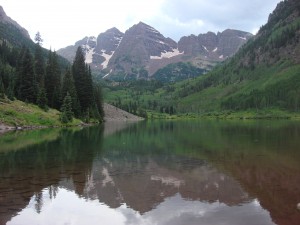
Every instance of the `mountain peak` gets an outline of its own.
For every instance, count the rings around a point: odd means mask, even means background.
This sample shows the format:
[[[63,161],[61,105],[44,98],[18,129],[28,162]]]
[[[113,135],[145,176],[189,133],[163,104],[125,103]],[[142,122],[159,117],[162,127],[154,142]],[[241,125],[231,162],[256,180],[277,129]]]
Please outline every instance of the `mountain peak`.
[[[6,15],[6,14],[2,6],[0,6],[0,22],[8,24],[11,24],[18,28],[23,34],[26,38],[30,39],[30,36],[27,30],[22,27],[15,21]]]
[[[112,28],[111,28],[105,31],[104,33],[122,33],[118,28],[114,27]]]

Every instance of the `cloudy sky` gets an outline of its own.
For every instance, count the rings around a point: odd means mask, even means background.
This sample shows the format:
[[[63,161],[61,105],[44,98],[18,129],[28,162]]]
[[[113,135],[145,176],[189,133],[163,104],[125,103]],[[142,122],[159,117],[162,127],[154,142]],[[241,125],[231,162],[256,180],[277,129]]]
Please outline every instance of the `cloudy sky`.
[[[86,36],[98,36],[99,33],[104,32],[109,28],[116,27],[123,32],[136,23],[142,21],[154,27],[161,32],[164,36],[169,37],[177,41],[185,35],[204,33],[211,31],[215,32],[222,31],[227,28],[237,29],[255,33],[261,25],[265,24],[269,14],[273,11],[280,0],[185,0],[76,0],[28,0],[24,1],[16,0],[0,0],[0,4],[4,9],[8,16],[15,20],[22,26],[27,29],[32,38],[38,30],[44,40],[44,48],[58,49],[73,44]]]

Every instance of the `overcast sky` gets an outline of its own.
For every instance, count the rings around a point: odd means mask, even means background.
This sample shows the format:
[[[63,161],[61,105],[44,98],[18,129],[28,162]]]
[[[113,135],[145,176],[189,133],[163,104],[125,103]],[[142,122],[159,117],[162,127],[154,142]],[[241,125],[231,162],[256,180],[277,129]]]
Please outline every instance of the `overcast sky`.
[[[254,33],[259,29],[259,27],[267,22],[268,16],[275,8],[277,4],[280,0],[177,0],[23,0],[0,0],[0,4],[8,16],[9,16],[29,31],[32,38],[39,30],[45,43],[42,45],[46,48],[58,49],[73,44],[86,36],[96,36],[110,28],[115,27],[124,32],[130,27],[140,21],[142,21],[154,27],[164,35],[177,41],[183,36],[193,34],[205,33],[209,31],[217,32],[229,28],[242,30]]]

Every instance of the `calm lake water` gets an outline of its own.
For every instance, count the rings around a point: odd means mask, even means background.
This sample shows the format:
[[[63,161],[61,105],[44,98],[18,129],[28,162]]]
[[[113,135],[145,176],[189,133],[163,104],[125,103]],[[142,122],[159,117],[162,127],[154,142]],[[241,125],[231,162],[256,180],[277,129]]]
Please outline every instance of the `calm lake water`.
[[[243,122],[215,121],[156,121],[130,124],[112,123],[97,127],[69,129],[55,129],[8,133],[0,136],[0,225],[36,225],[40,224],[53,225],[91,225],[95,224],[108,225],[138,224],[153,225],[220,225],[271,225],[300,225],[300,211],[296,209],[300,200],[300,124],[289,121],[249,121]]]

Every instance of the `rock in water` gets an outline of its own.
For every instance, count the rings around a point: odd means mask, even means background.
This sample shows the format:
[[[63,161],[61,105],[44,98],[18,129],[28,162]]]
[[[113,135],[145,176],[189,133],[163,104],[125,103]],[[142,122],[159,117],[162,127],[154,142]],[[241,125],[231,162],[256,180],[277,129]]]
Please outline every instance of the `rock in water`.
[[[297,209],[300,210],[300,203],[297,204]]]

